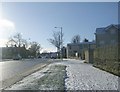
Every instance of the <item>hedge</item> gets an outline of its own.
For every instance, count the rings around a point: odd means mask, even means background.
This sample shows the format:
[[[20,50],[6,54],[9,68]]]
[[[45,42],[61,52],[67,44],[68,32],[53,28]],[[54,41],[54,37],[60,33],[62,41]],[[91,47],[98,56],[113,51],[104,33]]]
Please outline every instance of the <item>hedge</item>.
[[[96,48],[94,51],[94,65],[93,63],[94,66],[102,69],[109,72],[114,74],[118,76],[120,76],[120,53],[119,55],[120,51],[120,45],[116,45],[112,46],[107,46]]]

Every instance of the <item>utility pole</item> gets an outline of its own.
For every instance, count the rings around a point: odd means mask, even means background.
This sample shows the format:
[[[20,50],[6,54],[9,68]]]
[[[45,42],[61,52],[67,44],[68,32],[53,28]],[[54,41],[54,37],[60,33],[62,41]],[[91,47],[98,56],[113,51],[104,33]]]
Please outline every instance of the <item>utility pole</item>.
[[[63,49],[63,44],[62,33],[62,26],[61,28],[61,61],[63,59],[62,54],[63,56],[62,47]]]
[[[63,55],[62,50],[63,45],[62,32],[62,27],[54,27],[56,28],[60,28],[61,31],[60,34],[61,32],[60,39],[61,37],[60,42],[60,49],[61,51],[60,52],[61,60],[63,60],[62,53]]]

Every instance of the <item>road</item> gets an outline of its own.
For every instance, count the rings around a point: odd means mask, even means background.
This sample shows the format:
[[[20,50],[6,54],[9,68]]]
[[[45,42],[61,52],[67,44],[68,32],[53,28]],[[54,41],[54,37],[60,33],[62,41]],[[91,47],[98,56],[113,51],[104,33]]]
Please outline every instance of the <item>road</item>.
[[[35,69],[38,69],[43,66],[49,63],[52,61],[48,60],[48,59],[26,59],[26,60],[16,60],[16,61],[14,60],[13,61],[4,61],[4,62],[0,62],[0,72],[2,76],[0,76],[0,81],[2,81],[2,86],[4,86],[4,83],[6,85],[6,84],[11,84],[11,82],[10,82],[11,80],[13,80],[12,78],[14,78],[14,82],[15,82],[15,80],[20,80],[18,77],[20,77],[21,78],[21,74],[22,76],[28,75],[30,73],[33,72]],[[16,79],[14,77],[17,75],[17,77],[16,78],[18,78]],[[26,72],[29,71],[29,73]],[[10,81],[8,81],[10,79]],[[10,82],[10,83],[7,82]],[[33,70],[32,69],[33,69]],[[32,71],[31,71],[32,70]],[[13,81],[12,82],[13,82]]]

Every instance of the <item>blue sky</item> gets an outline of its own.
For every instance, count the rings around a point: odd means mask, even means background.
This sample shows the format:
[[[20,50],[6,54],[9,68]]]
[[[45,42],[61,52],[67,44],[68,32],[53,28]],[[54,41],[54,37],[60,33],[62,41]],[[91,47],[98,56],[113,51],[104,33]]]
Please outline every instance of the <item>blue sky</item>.
[[[23,37],[24,38],[28,40],[30,37],[31,41],[36,41],[40,43],[43,48],[43,50],[54,51],[57,49],[46,40],[52,37],[53,30],[54,31],[60,31],[60,29],[55,29],[54,26],[63,27],[64,39],[65,39],[64,44],[66,47],[66,44],[71,42],[71,39],[74,35],[79,34],[81,37],[81,42],[84,38],[88,38],[91,41],[95,39],[94,36],[95,31],[97,27],[103,27],[107,26],[111,24],[117,24],[118,22],[118,3],[116,2],[83,2],[79,2],[74,3],[70,2],[58,3],[48,2],[44,3],[40,2],[33,3],[33,2],[14,3],[10,2],[12,3],[2,3],[2,18],[8,20],[14,28],[11,30],[15,30],[14,31],[13,33],[17,32],[22,33]],[[6,36],[10,36],[10,33],[9,35]]]

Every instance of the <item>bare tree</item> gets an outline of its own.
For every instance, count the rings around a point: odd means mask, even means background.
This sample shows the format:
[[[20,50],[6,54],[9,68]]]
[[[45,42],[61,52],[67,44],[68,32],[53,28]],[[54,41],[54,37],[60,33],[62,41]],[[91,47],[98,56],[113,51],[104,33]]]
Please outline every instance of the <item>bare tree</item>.
[[[13,37],[10,37],[6,45],[9,46],[13,46],[11,47],[15,46],[19,47],[23,46],[27,46],[27,41],[24,39],[23,39],[21,34],[20,33],[16,33]]]
[[[80,43],[80,35],[76,35],[72,38],[71,43]]]
[[[34,41],[35,42],[31,42],[29,50],[31,55],[35,57],[38,55],[36,54],[39,54],[41,49],[42,49],[41,45],[38,43]]]
[[[16,45],[20,47],[21,47],[22,41],[22,35],[20,33],[16,33],[18,34],[14,35],[14,40],[16,41]]]
[[[16,44],[16,42],[11,36],[6,44],[6,47],[11,46],[9,47],[14,47]]]
[[[58,32],[54,31],[53,34],[53,38],[48,39],[49,42],[57,48],[57,52],[60,52],[60,47],[63,43],[63,32],[62,34],[59,30]],[[62,39],[61,40],[61,38],[62,38]]]

